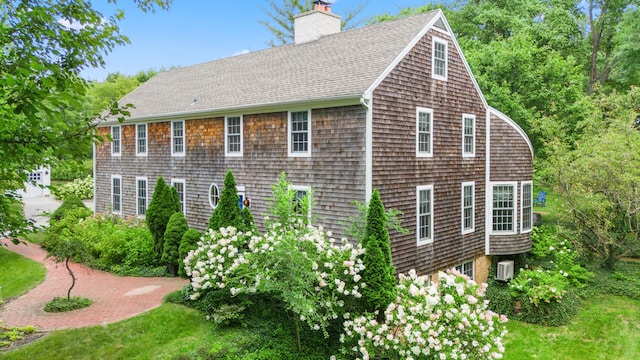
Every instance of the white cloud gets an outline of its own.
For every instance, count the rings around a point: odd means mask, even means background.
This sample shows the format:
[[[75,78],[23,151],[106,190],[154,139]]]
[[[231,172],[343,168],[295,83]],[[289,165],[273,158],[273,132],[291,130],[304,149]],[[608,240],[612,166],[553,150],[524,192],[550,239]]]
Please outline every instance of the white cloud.
[[[246,54],[252,52],[248,49],[244,49],[242,50],[241,50],[237,52],[236,52],[231,56],[234,56]]]
[[[62,19],[58,19],[58,23],[68,29],[80,30],[86,27],[86,25],[81,23],[77,21],[70,21],[69,19],[61,18]]]

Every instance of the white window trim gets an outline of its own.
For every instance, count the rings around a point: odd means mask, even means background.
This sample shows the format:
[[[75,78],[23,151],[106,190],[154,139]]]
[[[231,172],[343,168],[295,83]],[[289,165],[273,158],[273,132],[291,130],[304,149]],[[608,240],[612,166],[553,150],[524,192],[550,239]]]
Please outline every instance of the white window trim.
[[[288,127],[287,125],[288,131],[287,137],[288,141],[288,157],[311,157],[312,139],[312,117],[311,110],[306,110],[296,110],[288,111]],[[293,152],[292,131],[292,122],[291,113],[303,112],[307,111],[308,133],[308,139],[307,137],[308,145],[306,152]]]
[[[491,235],[510,235],[517,234],[518,216],[518,207],[517,203],[518,199],[518,186],[517,182],[491,182],[490,187],[491,193],[489,198],[491,205],[489,216],[490,220],[490,226],[489,231]],[[513,231],[493,231],[493,213],[494,207],[493,196],[494,186],[512,186],[514,191],[513,198],[514,203],[513,206]]]
[[[184,157],[186,153],[186,128],[185,121],[183,120],[177,120],[175,121],[171,121],[171,133],[170,140],[171,156],[180,157]],[[176,124],[177,123],[182,123],[182,133],[183,147],[183,151],[181,152],[177,152],[175,151],[174,142],[174,124]]]
[[[289,189],[291,190],[298,191],[302,191],[306,192],[307,195],[311,194],[312,189],[311,186],[299,185],[289,185]],[[308,209],[308,213],[307,215],[309,220],[311,220],[312,212],[311,214],[312,209],[310,208]]]
[[[209,200],[210,206],[214,209],[219,205],[220,197],[220,192],[219,188],[216,183],[212,183],[209,189]],[[214,205],[211,199],[211,191],[214,187],[217,189],[218,197],[218,202],[214,207]]]
[[[185,179],[182,179],[176,178],[171,180],[171,187],[175,187],[176,182],[177,183],[181,183],[183,187],[183,192],[182,211],[185,216],[186,216],[187,192],[186,183]]]
[[[433,128],[434,122],[433,109],[421,107],[416,107],[416,153],[416,157],[433,157],[433,151],[434,135]],[[428,151],[420,151],[420,140],[419,121],[419,117],[420,113],[430,113],[429,132],[430,136],[429,149]]]
[[[111,138],[112,136],[111,149],[111,155],[114,156],[121,156],[122,150],[122,127],[119,125],[113,125],[115,126],[111,126],[110,130]],[[119,146],[119,151],[115,152],[114,149],[113,132],[114,128],[118,128],[119,132],[119,136],[118,140]]]
[[[475,232],[475,207],[476,203],[475,196],[475,180],[470,182],[463,182],[461,185],[461,234],[467,234]],[[465,229],[464,226],[465,216],[464,211],[465,207],[464,202],[464,188],[471,185],[472,193],[472,200],[471,229]]]
[[[136,192],[135,201],[136,207],[136,216],[141,217],[145,217],[146,213],[146,209],[148,208],[149,203],[148,182],[148,178],[146,177],[136,177]],[[139,185],[139,181],[144,179],[145,183],[145,214],[140,214],[139,211],[139,189],[140,191]]]
[[[417,246],[419,246],[433,243],[435,238],[434,219],[434,200],[435,198],[433,185],[427,185],[423,186],[417,186],[416,189],[416,236]],[[423,241],[420,237],[420,192],[426,190],[431,190],[430,209],[429,208],[430,215],[431,237]]]
[[[224,136],[225,156],[232,157],[243,157],[243,145],[244,147],[243,140],[243,115],[236,115],[234,116],[225,116],[224,127],[224,131],[225,135]],[[228,135],[229,137],[228,128],[228,121],[229,117],[234,118],[238,117],[240,120],[240,152],[230,152],[229,150]]]
[[[123,189],[122,176],[120,175],[111,175],[110,184],[111,191],[110,194],[110,201],[109,203],[113,214],[122,214],[123,212],[123,195],[122,197]],[[113,206],[114,188],[113,183],[114,179],[119,179],[120,183],[120,194],[119,192],[120,200],[120,210],[118,211],[113,210]]]
[[[446,81],[448,80],[448,49],[449,51],[448,41],[438,37],[433,36],[432,39],[432,51],[431,55],[432,65],[432,76],[434,79]],[[444,70],[445,76],[435,74],[435,44],[438,43],[445,45],[445,58]]]
[[[463,114],[462,117],[462,154],[463,158],[470,158],[475,157],[476,145],[476,116],[473,114]],[[473,131],[472,135],[473,143],[473,152],[465,152],[465,119],[473,119]]]
[[[524,194],[523,190],[524,186],[529,185],[531,190],[530,193],[530,210],[531,208],[530,228],[524,229],[523,223],[524,221],[524,199],[520,199],[520,227],[521,233],[527,233],[532,232],[533,224],[533,188],[532,181],[522,181],[521,184],[521,189],[520,195]]]
[[[141,123],[139,124],[135,124],[135,140],[136,156],[147,156],[148,152],[148,144],[149,146],[148,137],[148,124],[146,123]],[[145,125],[145,151],[143,152],[142,153],[139,149],[139,125]]]

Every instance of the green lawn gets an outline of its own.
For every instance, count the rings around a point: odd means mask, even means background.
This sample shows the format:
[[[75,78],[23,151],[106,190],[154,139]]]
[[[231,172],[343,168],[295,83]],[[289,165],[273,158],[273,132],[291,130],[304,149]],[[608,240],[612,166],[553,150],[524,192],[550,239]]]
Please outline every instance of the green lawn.
[[[0,298],[5,299],[19,296],[44,281],[45,277],[45,266],[40,263],[7,250],[0,244],[0,287]]]
[[[640,302],[634,301],[627,298],[608,295],[601,295],[584,304],[578,316],[569,324],[565,326],[554,328],[509,321],[508,326],[509,333],[506,338],[505,344],[506,348],[505,359],[579,359],[584,360],[609,359],[640,359]]]

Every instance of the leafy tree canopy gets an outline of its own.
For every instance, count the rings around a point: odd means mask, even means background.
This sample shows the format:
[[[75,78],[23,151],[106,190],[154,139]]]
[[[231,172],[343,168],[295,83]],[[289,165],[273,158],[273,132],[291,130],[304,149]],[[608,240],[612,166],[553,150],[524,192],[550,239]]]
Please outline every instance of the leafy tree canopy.
[[[81,146],[60,146],[93,137],[95,125],[95,113],[82,112],[82,100],[87,91],[87,82],[78,75],[83,68],[104,66],[105,57],[114,47],[127,44],[129,38],[119,33],[117,22],[123,18],[123,13],[120,9],[112,16],[107,17],[92,8],[90,3],[82,0],[57,1],[41,0],[17,0],[0,2],[0,108],[0,121],[3,129],[0,133],[0,194],[6,194],[21,188],[29,173],[43,165],[50,165],[63,153],[73,153],[87,150]],[[13,216],[4,212],[18,201],[14,196],[0,196],[0,232],[12,231],[14,235],[28,225],[21,216]],[[137,0],[138,7],[144,11],[153,11],[157,8],[167,9],[172,0]],[[114,104],[109,111],[118,116],[126,113],[123,109]]]

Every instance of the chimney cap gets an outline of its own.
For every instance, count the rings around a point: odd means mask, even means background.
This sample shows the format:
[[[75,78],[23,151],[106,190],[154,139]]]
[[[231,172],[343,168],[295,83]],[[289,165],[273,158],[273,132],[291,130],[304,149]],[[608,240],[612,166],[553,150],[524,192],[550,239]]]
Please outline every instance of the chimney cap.
[[[318,5],[329,6],[333,4],[331,3],[326,1],[320,0],[316,0],[312,2],[313,4]]]

